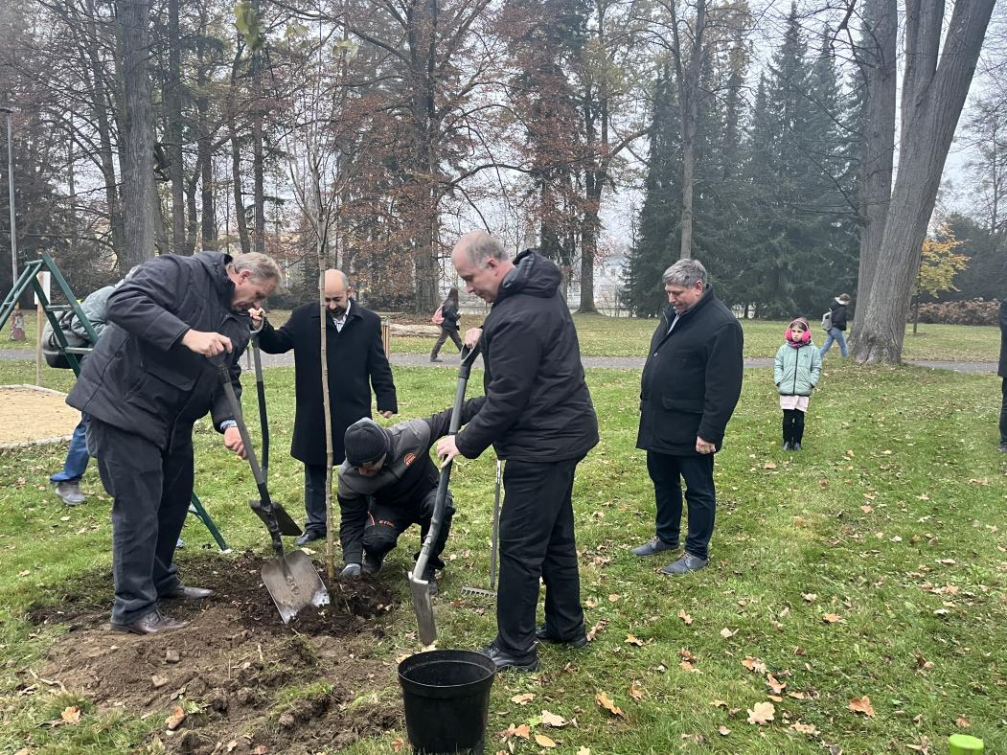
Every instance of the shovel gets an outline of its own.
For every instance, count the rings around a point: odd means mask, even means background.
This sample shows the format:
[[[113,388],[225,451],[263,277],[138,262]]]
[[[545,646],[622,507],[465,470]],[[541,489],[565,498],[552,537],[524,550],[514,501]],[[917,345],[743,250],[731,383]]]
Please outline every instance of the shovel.
[[[413,570],[408,577],[410,584],[413,608],[418,621],[420,641],[425,645],[431,645],[437,638],[437,632],[429,586],[429,582],[423,579],[433,545],[437,540],[442,523],[453,462],[447,462],[441,467],[438,487],[430,526]],[[459,429],[466,388],[471,368],[479,349],[477,347],[462,351],[455,400],[449,424],[449,435],[455,435]]]
[[[242,414],[240,405],[231,383],[227,364],[222,362],[217,366],[220,380],[231,407],[261,499],[250,501],[250,506],[263,521],[269,532],[276,558],[265,563],[261,571],[261,577],[285,624],[302,609],[309,605],[317,607],[329,604],[329,595],[313,564],[303,551],[297,550],[285,555],[281,534],[300,535],[300,529],[281,506],[273,502],[269,495],[264,474],[258,463]],[[258,381],[261,386],[261,370]]]

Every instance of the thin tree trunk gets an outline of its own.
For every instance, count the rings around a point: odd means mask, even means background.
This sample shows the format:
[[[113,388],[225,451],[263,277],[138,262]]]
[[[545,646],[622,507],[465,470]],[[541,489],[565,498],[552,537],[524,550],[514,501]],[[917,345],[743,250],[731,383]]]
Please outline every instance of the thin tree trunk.
[[[264,152],[262,122],[261,113],[257,111],[253,117],[252,131],[254,192],[253,196],[254,208],[254,252],[265,253],[265,220],[264,171]]]
[[[120,26],[122,43],[122,69],[124,100],[124,125],[122,137],[125,145],[123,166],[126,243],[124,252],[127,269],[153,256],[154,237],[150,203],[153,196],[153,140],[154,132],[151,87],[147,71],[147,57],[149,53],[149,29],[151,0],[118,0],[117,17]]]
[[[240,149],[237,137],[234,130],[233,123],[228,123],[231,148],[232,189],[235,208],[235,216],[238,230],[241,252],[248,253],[252,250],[249,236],[243,198]]]
[[[180,0],[168,0],[168,31],[169,61],[168,80],[165,95],[165,102],[168,136],[167,152],[172,201],[172,229],[171,250],[180,255],[185,248],[184,173],[182,136],[181,71],[181,47],[179,13]]]

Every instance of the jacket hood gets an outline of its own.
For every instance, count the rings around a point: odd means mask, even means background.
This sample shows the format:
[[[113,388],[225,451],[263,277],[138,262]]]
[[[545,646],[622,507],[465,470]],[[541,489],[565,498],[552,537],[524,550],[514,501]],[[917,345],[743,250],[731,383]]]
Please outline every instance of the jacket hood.
[[[233,258],[229,255],[219,252],[203,251],[193,255],[193,259],[199,262],[207,271],[219,293],[230,302],[234,292],[234,285],[227,274],[226,268]]]
[[[496,301],[498,302],[503,299],[520,293],[541,298],[550,298],[555,295],[562,281],[562,274],[557,265],[531,248],[520,253],[514,260],[515,268],[507,273],[500,286]]]

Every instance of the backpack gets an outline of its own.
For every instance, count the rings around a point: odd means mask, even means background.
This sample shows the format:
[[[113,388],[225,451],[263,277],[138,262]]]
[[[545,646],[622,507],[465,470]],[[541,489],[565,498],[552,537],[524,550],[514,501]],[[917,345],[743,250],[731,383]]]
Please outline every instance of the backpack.
[[[830,310],[823,314],[821,322],[821,327],[827,332],[831,331],[832,327],[832,311]]]
[[[62,349],[51,324],[47,322],[42,333],[42,353],[49,367],[59,369],[71,369],[71,365]],[[59,327],[62,332],[68,347],[81,348],[91,346],[90,341],[81,337],[71,329],[71,323],[75,315],[72,310],[64,313],[57,320]],[[82,355],[77,354],[75,358],[80,359]]]
[[[443,304],[437,308],[431,319],[431,322],[436,325],[440,325],[444,322],[443,309]]]

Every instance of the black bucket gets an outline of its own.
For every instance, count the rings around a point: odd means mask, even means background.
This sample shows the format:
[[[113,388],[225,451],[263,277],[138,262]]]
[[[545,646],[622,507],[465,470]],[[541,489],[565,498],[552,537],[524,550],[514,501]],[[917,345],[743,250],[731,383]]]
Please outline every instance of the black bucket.
[[[431,755],[460,754],[483,755],[491,688],[496,671],[494,662],[480,653],[458,650],[435,650],[410,656],[399,664],[398,675],[403,693],[407,733],[415,755]]]

